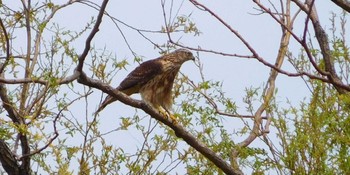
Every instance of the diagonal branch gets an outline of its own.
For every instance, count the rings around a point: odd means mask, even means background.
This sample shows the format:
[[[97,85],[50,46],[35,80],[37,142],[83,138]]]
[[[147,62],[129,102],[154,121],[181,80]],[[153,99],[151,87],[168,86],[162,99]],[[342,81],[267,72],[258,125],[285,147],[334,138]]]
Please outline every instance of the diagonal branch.
[[[17,111],[14,106],[14,105],[10,100],[7,94],[7,89],[4,84],[0,83],[0,98],[2,102],[2,104],[5,110],[7,111],[8,115],[8,116],[14,123],[19,124],[22,122],[19,116]]]
[[[182,126],[172,122],[171,120],[161,115],[155,110],[146,104],[141,101],[133,99],[121,92],[112,87],[107,84],[103,83],[100,81],[92,79],[86,76],[82,71],[79,78],[78,77],[78,82],[85,85],[98,89],[112,96],[118,100],[130,106],[141,109],[151,116],[153,118],[159,121],[173,129],[177,137],[181,138],[188,144],[199,152],[215,164],[219,168],[227,174],[233,175],[238,174],[243,174],[239,170],[235,170],[224,160],[219,156],[212,150],[202,143],[195,137],[185,130]]]
[[[62,112],[68,108],[71,105],[78,100],[82,98],[86,97],[92,93],[90,92],[73,100],[67,104],[63,107],[62,108],[56,115],[53,121],[53,127],[54,133],[53,135],[48,141],[45,145],[40,148],[33,151],[25,155],[23,155],[17,159],[21,160],[26,157],[29,157],[36,154],[40,153],[52,144],[52,143],[59,135],[57,128],[57,122],[62,115]]]
[[[99,29],[105,9],[108,0],[104,0],[99,13],[96,23],[89,36],[86,40],[85,47],[83,52],[79,58],[79,62],[75,71],[75,75],[78,76],[78,82],[85,85],[99,89],[108,94],[112,96],[122,102],[130,106],[141,109],[152,117],[168,126],[173,129],[176,135],[181,138],[191,146],[215,164],[220,169],[227,174],[231,175],[242,174],[241,170],[236,170],[232,168],[230,164],[229,164],[219,156],[212,150],[202,143],[195,137],[188,132],[181,126],[172,122],[170,119],[166,118],[150,107],[146,104],[139,100],[135,100],[107,85],[97,80],[92,79],[86,76],[86,75],[83,71],[83,67],[85,59],[90,49],[91,42],[93,38]]]
[[[11,57],[10,44],[10,43],[9,39],[8,34],[5,27],[3,23],[3,21],[4,20],[0,19],[0,26],[3,34],[2,35],[4,36],[6,44],[6,57],[5,62],[0,65],[0,73],[4,73],[3,72],[9,61]]]
[[[307,0],[307,6],[306,6],[299,1],[297,0],[293,0],[294,3],[301,9],[306,13],[309,14],[308,16],[312,22],[317,41],[320,47],[323,58],[325,65],[325,69],[327,72],[327,78],[334,87],[340,94],[344,94],[350,91],[347,87],[341,80],[337,74],[335,70],[334,63],[331,53],[331,50],[329,46],[329,42],[328,37],[326,32],[322,27],[319,20],[316,9],[314,5],[314,0]]]
[[[249,43],[238,31],[234,29],[227,23],[215,13],[207,7],[204,5],[195,0],[190,0],[191,3],[195,5],[195,6],[204,10],[211,14],[214,17],[239,39],[252,54],[253,56],[254,57],[260,61],[262,59],[252,46]]]
[[[99,30],[99,27],[102,22],[102,18],[105,12],[106,7],[108,2],[108,0],[104,0],[101,6],[101,8],[97,17],[96,23],[95,24],[93,28],[85,42],[85,47],[82,54],[79,57],[79,62],[77,66],[76,71],[81,73],[83,68],[84,61],[87,55],[90,50],[91,46],[91,42],[94,37]]]
[[[260,62],[264,65],[274,69],[279,73],[291,77],[307,76],[308,78],[322,81],[323,82],[330,83],[337,87],[345,90],[350,91],[350,86],[346,85],[340,81],[335,81],[332,79],[327,78],[316,75],[303,71],[295,73],[291,73],[275,66],[275,65],[270,63],[263,59],[245,39],[235,30],[214,12],[204,5],[195,0],[190,0],[195,6],[203,10],[208,12],[210,14],[220,22],[242,42],[253,55],[245,58],[254,58]],[[270,14],[272,18],[278,22],[283,28],[285,30],[289,32],[297,42],[299,42],[305,50],[310,61],[316,70],[322,75],[330,76],[329,72],[324,71],[319,68],[314,60],[310,50],[305,42],[304,42],[293,32],[291,28],[289,28],[281,21],[274,16],[270,10],[263,7],[264,6],[258,6],[260,7]],[[299,6],[301,10],[305,11],[307,14],[308,10],[304,4],[297,0],[291,0]],[[168,38],[170,43],[183,47],[182,45],[178,44],[171,39],[170,34],[168,34]],[[237,57],[237,55],[230,54],[214,53],[216,54],[220,54],[224,56],[232,56]],[[202,49],[193,49],[195,50],[202,51]],[[254,2],[259,2],[256,0],[254,0]],[[244,57],[238,55],[238,57]],[[206,50],[203,51],[207,52]]]
[[[247,118],[252,119],[256,116],[249,115],[245,115],[232,113],[227,113],[220,110],[216,102],[209,96],[204,92],[203,92],[200,90],[196,91],[203,96],[207,101],[211,107],[215,110],[215,114],[216,113],[223,116],[239,118]],[[188,79],[188,82],[190,86],[194,89],[198,89],[198,87],[193,81]],[[263,119],[267,120],[269,118],[266,116],[262,116],[262,120]]]
[[[18,174],[20,174],[20,166],[17,161],[16,158],[7,145],[4,140],[0,139],[0,153],[1,151],[0,157],[0,161],[2,166],[7,173]]]
[[[341,8],[349,13],[350,13],[350,2],[347,0],[331,0],[331,1]]]
[[[324,29],[322,28],[320,23],[318,17],[315,6],[313,5],[314,0],[311,1],[313,2],[310,2],[310,7],[308,8],[312,8],[310,15],[310,18],[314,27],[315,32],[319,45],[321,49],[321,53],[322,53],[325,64],[326,72],[327,70],[330,74],[331,75],[327,76],[329,80],[343,84],[341,80],[337,74],[335,70],[334,63],[331,53],[331,50],[330,50],[328,37]],[[348,91],[338,86],[333,84],[336,89],[340,94],[344,94]]]
[[[265,110],[267,109],[272,98],[273,98],[273,94],[275,89],[275,81],[278,75],[278,71],[276,71],[276,69],[271,68],[270,73],[267,84],[264,91],[264,101],[260,106],[255,113],[254,123],[253,128],[251,132],[247,138],[243,141],[239,143],[240,146],[245,147],[247,146],[259,136],[262,134],[260,125],[262,124],[262,116],[263,112],[269,113]],[[286,12],[286,19],[282,21],[284,21],[284,26],[281,25],[282,31],[283,31],[281,39],[277,57],[274,65],[279,69],[280,69],[284,61],[285,55],[288,49],[288,45],[290,40],[291,34],[286,28],[291,29],[293,24],[292,23],[289,17],[290,17],[290,12],[288,7]],[[260,7],[262,7],[262,4],[258,3],[260,2],[255,0],[253,1]],[[234,157],[236,157],[238,153],[237,152],[233,152]]]
[[[319,41],[320,46],[326,65],[326,71],[322,70],[317,64],[313,57],[309,48],[306,43],[305,39],[299,39],[293,31],[289,28],[281,21],[276,18],[271,12],[270,10],[258,3],[258,1],[254,0],[258,6],[266,12],[286,30],[290,33],[293,38],[304,48],[310,62],[319,74],[326,76],[327,77],[318,76],[307,72],[291,73],[286,72],[269,63],[263,63],[267,61],[257,59],[265,65],[278,71],[278,73],[293,77],[298,76],[306,76],[311,79],[320,80],[320,81],[332,84],[337,90],[340,93],[345,93],[350,91],[350,86],[343,83],[338,76],[335,71],[334,64],[331,57],[329,45],[324,43],[329,43],[327,35],[319,23],[318,18],[316,11],[310,10],[306,5],[302,3],[298,0],[291,0],[302,10],[308,14],[308,18],[310,18],[314,26],[317,39],[323,42],[321,45]],[[309,2],[310,6],[314,2]],[[306,23],[307,25],[308,20],[307,18]]]

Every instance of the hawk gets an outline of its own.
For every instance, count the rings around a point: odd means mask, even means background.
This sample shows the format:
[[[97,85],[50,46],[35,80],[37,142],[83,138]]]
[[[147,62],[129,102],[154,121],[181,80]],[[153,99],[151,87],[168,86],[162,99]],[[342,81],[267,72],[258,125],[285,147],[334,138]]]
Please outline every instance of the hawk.
[[[173,102],[172,97],[172,89],[175,78],[180,68],[183,63],[189,60],[194,60],[194,56],[189,50],[185,49],[178,49],[173,52],[164,55],[158,58],[144,62],[137,67],[130,73],[127,76],[120,84],[116,89],[124,93],[129,96],[136,93],[140,93],[142,100],[149,105],[163,113],[167,112],[169,116],[173,118],[170,114],[171,107]],[[97,114],[102,110],[108,105],[117,100],[111,96],[107,96],[106,98],[96,111]]]

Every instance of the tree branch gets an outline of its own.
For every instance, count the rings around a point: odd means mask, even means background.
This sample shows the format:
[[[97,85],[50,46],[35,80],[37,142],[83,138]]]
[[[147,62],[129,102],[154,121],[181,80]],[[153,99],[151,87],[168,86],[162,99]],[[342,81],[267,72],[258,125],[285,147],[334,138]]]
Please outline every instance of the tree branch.
[[[109,0],[104,0],[102,3],[101,8],[97,17],[96,23],[95,24],[93,28],[85,42],[85,47],[82,54],[79,57],[79,62],[77,66],[76,71],[81,73],[83,68],[84,61],[87,55],[90,50],[91,46],[91,42],[94,37],[99,30],[99,27],[102,21],[102,18],[105,12],[105,9],[107,5],[108,1]]]
[[[341,8],[349,13],[350,13],[350,2],[347,0],[331,0],[331,1]]]
[[[88,38],[86,39],[84,51],[79,58],[79,62],[77,66],[75,75],[78,75],[78,82],[85,85],[99,89],[108,94],[114,97],[120,101],[130,106],[144,110],[147,113],[152,117],[168,126],[172,128],[177,136],[184,139],[187,143],[198,151],[206,157],[211,161],[219,168],[227,174],[231,175],[242,174],[241,171],[234,170],[229,164],[214,152],[207,147],[202,143],[197,140],[197,138],[188,133],[184,128],[179,125],[175,124],[170,120],[161,115],[151,107],[141,101],[131,99],[130,97],[101,82],[87,77],[83,70],[83,65],[86,57],[90,49],[91,42],[96,33],[98,32],[106,6],[108,0],[104,0],[102,5],[95,25]]]
[[[9,84],[17,84],[32,83],[36,83],[40,84],[45,85],[49,84],[49,81],[39,78],[30,78],[12,79],[7,79],[3,77],[0,77],[0,83]],[[67,84],[75,80],[76,80],[79,75],[79,74],[75,72],[71,75],[61,79],[57,79],[55,83],[57,85]]]
[[[146,104],[141,101],[133,99],[121,92],[112,87],[107,84],[103,83],[100,81],[92,79],[86,76],[82,71],[79,78],[78,77],[78,82],[85,85],[98,89],[112,96],[122,102],[130,106],[141,109],[151,116],[153,118],[161,122],[169,127],[174,130],[177,137],[181,138],[188,144],[199,152],[215,164],[216,166],[227,174],[233,175],[237,174],[243,174],[239,170],[235,170],[224,160],[214,152],[201,142],[195,137],[185,130],[182,126],[175,123],[171,120],[161,115],[155,110]]]
[[[220,22],[230,31],[236,35],[248,49],[249,50],[251,51],[253,55],[245,58],[254,58],[260,62],[264,65],[274,69],[279,73],[283,74],[287,76],[292,77],[307,76],[308,78],[323,81],[321,82],[331,83],[335,85],[348,91],[350,91],[350,86],[346,85],[341,82],[337,81],[333,81],[327,78],[321,77],[307,72],[301,71],[302,72],[293,73],[289,72],[275,66],[275,65],[268,62],[261,57],[260,56],[249,44],[241,35],[222,19],[212,11],[204,5],[195,0],[190,0],[195,6],[201,9],[206,11],[210,14]],[[301,40],[295,33],[278,19],[274,16],[270,10],[263,7],[263,6],[259,6],[261,7],[272,16],[274,20],[275,20],[285,28],[293,37],[295,39],[300,43],[305,50],[310,61],[318,72],[323,75],[329,75],[330,73],[320,70],[315,62],[314,63],[313,57],[306,43]],[[297,0],[293,0],[302,10],[307,12],[307,9],[304,4],[301,3]],[[175,42],[171,39],[170,35],[168,35],[169,38],[169,42],[176,45],[183,47],[183,46]],[[217,53],[226,56],[237,56],[233,54],[227,54]],[[196,50],[200,51],[203,49],[193,49]],[[254,0],[254,2],[259,2],[255,0]],[[243,57],[238,55],[238,56],[239,57]]]
[[[297,0],[293,0],[305,13],[309,14],[308,16],[312,22],[316,37],[317,40],[320,47],[322,56],[325,63],[325,69],[327,72],[327,78],[330,82],[340,94],[344,94],[350,91],[349,88],[344,88],[344,86],[347,87],[341,80],[337,74],[335,70],[334,63],[331,53],[331,50],[329,46],[329,42],[328,37],[325,31],[322,27],[319,20],[316,9],[314,5],[314,0],[308,0],[307,2],[308,8],[307,8]]]
[[[328,65],[326,65],[326,71],[321,70],[315,61],[307,44],[305,40],[299,39],[294,32],[274,16],[270,10],[261,5],[258,1],[254,0],[260,8],[264,10],[286,30],[290,33],[297,42],[301,44],[301,45],[305,50],[310,62],[316,70],[316,71],[322,75],[327,76],[327,78],[318,76],[307,72],[291,73],[282,70],[260,58],[256,58],[265,65],[269,67],[273,68],[282,74],[293,77],[298,76],[306,76],[311,79],[315,79],[324,82],[332,84],[336,88],[339,93],[345,93],[350,91],[350,86],[343,83],[337,75],[334,68],[334,64],[331,58],[330,51],[328,44],[319,44],[326,63],[328,61]],[[328,38],[325,32],[318,22],[318,16],[308,9],[304,4],[297,0],[292,0],[300,9],[307,13],[314,25],[314,29],[316,24],[317,28],[317,32],[316,36],[318,40],[326,41],[328,43]],[[327,70],[333,70],[335,71],[333,73]],[[313,20],[317,20],[316,21],[315,25]],[[307,22],[309,20],[306,20],[306,24]],[[316,28],[315,31],[316,34]]]
[[[0,139],[0,153],[1,151],[0,157],[0,161],[2,166],[7,173],[16,175],[19,174],[20,174],[20,167],[16,159],[16,158],[7,145],[4,140]]]
[[[223,116],[239,118],[246,118],[253,119],[255,116],[250,115],[246,115],[230,113],[222,112],[224,111],[220,110],[216,102],[209,96],[205,93],[200,90],[196,91],[203,96],[207,101],[211,107],[215,110],[215,114],[216,113]],[[188,81],[190,86],[195,89],[198,89],[198,87],[193,81],[189,80]],[[268,117],[264,116],[262,116],[262,119],[268,119]]]
[[[2,64],[0,64],[0,74],[3,73],[3,72],[9,61],[11,56],[10,46],[10,42],[9,39],[8,34],[5,27],[3,23],[3,21],[4,20],[0,19],[0,25],[3,35],[5,39],[6,45],[6,58],[4,63]]]
[[[59,135],[57,128],[57,123],[58,119],[62,116],[62,112],[68,108],[71,105],[78,100],[82,98],[86,97],[92,93],[90,92],[73,100],[64,106],[62,108],[56,115],[53,121],[53,127],[54,131],[53,135],[44,146],[29,153],[30,154],[23,155],[20,157],[18,158],[21,160],[26,157],[33,156],[31,155],[37,154],[41,152],[51,145],[51,144]]]
[[[8,113],[8,117],[12,120],[12,122],[16,124],[20,124],[22,122],[16,109],[13,104],[8,97],[7,92],[7,90],[4,84],[0,83],[0,98],[2,102],[2,104],[4,108],[7,112]]]

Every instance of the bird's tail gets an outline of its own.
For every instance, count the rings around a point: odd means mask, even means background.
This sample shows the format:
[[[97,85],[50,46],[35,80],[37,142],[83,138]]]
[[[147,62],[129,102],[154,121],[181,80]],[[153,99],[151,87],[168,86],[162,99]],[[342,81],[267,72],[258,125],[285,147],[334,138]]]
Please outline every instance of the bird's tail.
[[[108,95],[96,111],[95,114],[97,114],[101,111],[108,105],[113,102],[117,100],[113,97],[109,95]]]

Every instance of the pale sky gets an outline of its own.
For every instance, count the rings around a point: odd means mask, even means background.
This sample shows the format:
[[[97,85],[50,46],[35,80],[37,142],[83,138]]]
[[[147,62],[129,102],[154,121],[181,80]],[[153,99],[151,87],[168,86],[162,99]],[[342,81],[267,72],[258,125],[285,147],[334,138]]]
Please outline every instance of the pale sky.
[[[252,1],[228,0],[216,1],[206,0],[200,2],[209,7],[241,34],[256,50],[262,57],[272,63],[275,59],[280,38],[280,26],[267,15],[252,15],[258,13]],[[227,95],[236,102],[242,113],[246,115],[242,100],[245,94],[244,89],[248,87],[261,87],[266,83],[270,69],[253,59],[226,57],[212,54],[200,53],[200,60],[204,66],[204,72],[207,80],[223,81],[223,88]],[[190,3],[186,1],[174,1],[173,15],[175,15],[180,3],[184,2],[178,15],[191,15],[190,19],[196,23],[197,28],[201,31],[201,35],[195,37],[191,34],[183,36],[180,43],[192,47],[198,47],[243,55],[249,54],[244,46],[240,41],[209,14],[196,8]],[[118,0],[111,0],[108,5],[107,12],[112,16],[136,28],[150,30],[160,30],[164,23],[160,0],[151,0],[147,1],[137,0],[122,1]],[[100,30],[94,38],[93,43],[96,48],[105,48],[118,58],[131,60],[126,72],[121,70],[111,84],[115,87],[137,64],[132,65],[133,56],[127,47],[118,30],[108,17],[104,17]],[[80,30],[90,20],[92,15],[96,18],[97,11],[80,4],[74,4],[58,13],[53,20],[63,28],[71,30]],[[295,104],[299,104],[300,100],[309,95],[307,88],[301,78],[291,78],[281,75],[277,79],[277,85],[278,91],[277,100],[284,104],[287,98]],[[158,51],[148,41],[144,39],[136,32],[119,23],[117,23],[124,33],[132,49],[145,60],[153,59],[159,56]],[[116,102],[105,109],[101,114],[101,131],[109,131],[119,126],[119,117],[133,115],[135,111],[132,107],[126,106],[120,102]],[[142,141],[138,141],[139,136],[131,131],[113,133],[106,136],[110,142],[125,149],[130,152],[140,146]],[[340,10],[329,1],[315,1],[322,24],[328,29],[331,24],[329,20],[331,11],[339,14]],[[186,62],[180,70],[195,82],[200,81],[200,75],[194,63]],[[167,40],[166,35],[145,33],[149,38],[159,44],[164,44]],[[235,126],[231,129],[240,129],[242,125],[240,119],[225,119],[230,126]],[[86,34],[74,43],[74,47],[79,51],[83,49]],[[300,15],[294,28],[295,32],[300,30],[299,26],[304,24],[304,17]],[[91,113],[97,108],[96,100],[90,100]],[[101,94],[98,90],[94,90],[95,94],[91,98],[99,99]],[[261,143],[258,138],[251,146],[259,147]],[[295,72],[285,60],[285,69]],[[72,109],[73,113],[81,110],[76,104]],[[246,138],[244,137],[233,138],[236,143]],[[300,47],[290,46],[295,49],[294,54],[298,53]],[[101,5],[101,0],[93,2]],[[72,144],[77,138],[71,138]],[[175,34],[173,39],[177,39]],[[244,171],[248,173],[249,169]],[[139,98],[136,94],[135,98]]]
[[[280,26],[267,15],[252,15],[258,13],[252,1],[235,1],[227,0],[218,2],[208,0],[200,2],[208,6],[243,36],[257,51],[263,58],[271,62],[275,60],[280,39]],[[223,81],[223,88],[227,96],[235,100],[242,114],[246,114],[242,98],[245,94],[244,90],[248,87],[261,87],[266,83],[270,69],[264,66],[256,60],[231,57],[224,57],[212,54],[200,53],[200,59],[204,66],[204,72],[207,80],[216,80]],[[185,36],[180,40],[185,46],[196,47],[244,55],[249,54],[244,46],[240,41],[209,14],[196,8],[187,1],[183,1],[183,5],[179,11],[179,16],[191,14],[191,18],[201,32],[200,36],[195,37],[191,34]],[[150,30],[160,30],[164,23],[160,0],[142,1],[128,0],[130,1],[109,1],[107,12],[120,20],[136,28]],[[105,17],[100,31],[93,40],[95,47],[108,49],[122,59],[133,60],[133,56],[127,47],[117,28]],[[299,104],[300,100],[310,94],[301,78],[291,78],[281,75],[277,79],[276,86],[278,90],[277,100],[284,104],[288,98],[293,104]],[[136,32],[119,23],[120,27],[124,33],[132,49],[146,60],[155,58],[159,56],[158,51],[147,41]],[[67,25],[67,29],[78,29],[90,19],[91,9],[85,7],[77,9],[74,5],[56,17],[61,25]],[[106,131],[110,130],[118,126],[118,116],[126,116],[135,114],[133,108],[118,102],[109,106],[101,114],[101,122]],[[111,138],[110,142],[118,141],[117,145],[131,152],[142,144],[137,135],[131,130],[123,132],[118,132],[105,136]],[[331,11],[340,12],[330,1],[317,1],[318,12],[323,26],[330,27],[331,24],[329,20]],[[193,63],[189,62],[183,65],[181,71],[191,79],[196,82],[200,81],[198,70]],[[243,126],[240,119],[228,119],[223,119],[231,129],[239,130]],[[151,39],[160,44],[164,43],[168,40],[165,35],[145,33]],[[115,87],[135,65],[130,65],[128,71],[122,72],[112,81]],[[304,24],[304,16],[300,14],[293,31],[301,31],[304,29],[297,27]],[[266,147],[257,139],[251,146],[256,147]],[[179,6],[179,2],[174,2],[173,16]],[[284,69],[294,71],[285,60]],[[296,49],[293,54],[298,53],[300,46],[289,46]],[[246,137],[233,138],[237,142],[242,141]],[[81,41],[77,45],[77,49],[82,48]],[[244,169],[247,174],[251,170]],[[271,137],[276,133],[272,132]],[[94,91],[99,94],[98,90]]]

